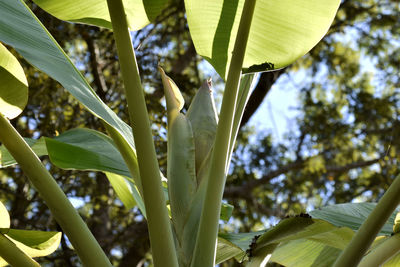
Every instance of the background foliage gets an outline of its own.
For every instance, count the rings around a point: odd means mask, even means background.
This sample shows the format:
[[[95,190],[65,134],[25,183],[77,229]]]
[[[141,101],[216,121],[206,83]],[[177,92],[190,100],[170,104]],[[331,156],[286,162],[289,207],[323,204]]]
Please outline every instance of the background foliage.
[[[311,52],[291,66],[277,72],[261,74],[246,109],[224,196],[225,200],[234,206],[232,219],[222,225],[222,230],[246,231],[262,229],[276,223],[287,214],[295,214],[329,204],[361,200],[376,201],[398,173],[399,149],[400,76],[398,76],[400,63],[400,4],[396,1],[356,1],[344,0],[329,33]],[[179,86],[188,104],[203,80],[212,76],[218,100],[222,81],[196,53],[189,35],[184,14],[183,1],[174,0],[154,23],[132,34],[153,125],[154,137],[162,171],[166,174],[166,117],[161,80],[156,67],[159,62]],[[126,210],[116,196],[104,174],[61,170],[51,165],[44,156],[47,166],[67,195],[71,197],[102,247],[116,266],[130,266],[148,264],[150,255],[146,224],[138,209]],[[33,4],[29,3],[35,13],[74,61],[100,97],[124,120],[128,118],[116,56],[115,44],[111,32],[106,29],[62,22],[48,15]],[[24,137],[53,136],[75,127],[86,127],[104,131],[102,124],[84,109],[57,83],[27,64],[21,59],[28,77],[30,88],[28,105],[23,114],[12,122]],[[44,230],[61,230],[38,195],[17,167],[0,170],[0,199],[10,210],[12,228]],[[294,77],[300,74],[306,77],[300,84],[295,83],[298,102],[296,119],[279,140],[270,131],[261,131],[250,120],[270,90],[287,90]],[[64,235],[58,252],[39,260],[54,266],[79,266],[78,259]],[[268,115],[258,112],[256,116],[269,119]],[[232,261],[225,266],[237,265]]]

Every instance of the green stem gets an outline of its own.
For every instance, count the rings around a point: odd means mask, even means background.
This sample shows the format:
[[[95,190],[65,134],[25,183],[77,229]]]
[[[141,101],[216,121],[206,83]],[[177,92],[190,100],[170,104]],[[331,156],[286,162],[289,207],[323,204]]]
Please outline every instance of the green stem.
[[[350,243],[335,262],[334,267],[348,267],[357,266],[366,252],[385,223],[389,218],[399,204],[400,202],[400,175],[398,175],[387,191],[383,196],[374,209],[352,239]]]
[[[245,107],[246,106],[250,96],[250,88],[254,78],[255,74],[249,74],[247,75],[243,75],[240,81],[239,92],[237,103],[235,111],[234,119],[231,136],[231,141],[229,150],[228,163],[226,167],[226,172],[229,168],[229,165],[232,155],[234,148],[236,138],[239,131],[240,123],[242,119],[244,113]]]
[[[0,234],[0,257],[2,258],[12,266],[19,267],[40,267],[40,265],[30,257],[27,255],[22,251],[10,240],[5,236],[2,234]]]
[[[231,134],[240,78],[250,27],[254,11],[255,4],[256,0],[246,0],[244,6],[235,43],[224,92],[219,121],[216,134],[215,145],[213,150],[210,169],[207,178],[207,186],[205,199],[202,212],[193,261],[191,266],[195,267],[200,266],[205,267],[214,265],[215,254],[216,250],[216,242],[219,224],[220,208],[227,174],[226,169],[229,153],[230,143],[235,141],[230,139]]]
[[[99,245],[80,216],[69,201],[54,179],[29,146],[14,128],[6,118],[0,115],[0,140],[5,146],[20,166],[33,185],[37,190],[46,203],[54,217],[68,237],[75,250],[85,266],[112,266]]]
[[[162,189],[161,178],[152,135],[149,119],[135,55],[132,44],[124,10],[122,0],[107,0],[109,10],[113,28],[119,59],[129,110],[129,114],[135,142],[145,205],[151,245],[152,249],[153,259],[155,266],[178,266],[171,226]]]
[[[395,234],[397,235],[392,236],[379,245],[364,257],[358,266],[359,267],[371,267],[380,266],[400,251],[400,234]]]
[[[132,176],[141,196],[143,197],[142,183],[141,182],[139,170],[136,153],[126,140],[119,133],[115,128],[111,126],[106,123],[104,123],[104,125],[111,138],[112,138],[123,158]]]

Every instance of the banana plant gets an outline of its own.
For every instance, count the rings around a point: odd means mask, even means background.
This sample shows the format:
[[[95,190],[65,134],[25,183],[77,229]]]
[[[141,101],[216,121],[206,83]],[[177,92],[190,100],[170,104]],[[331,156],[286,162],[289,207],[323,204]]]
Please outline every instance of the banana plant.
[[[168,157],[166,178],[160,171],[154,146],[146,104],[130,33],[150,23],[169,4],[167,0],[130,1],[124,0],[69,0],[65,1],[33,0],[37,5],[59,19],[112,29],[115,38],[128,108],[130,126],[122,121],[97,95],[66,54],[22,0],[6,0],[0,2],[0,41],[14,48],[25,60],[57,81],[95,116],[102,120],[108,133],[102,133],[88,129],[74,129],[53,138],[45,137],[35,140],[21,137],[9,121],[19,115],[26,104],[28,87],[24,73],[18,62],[4,46],[0,45],[0,70],[2,74],[0,86],[0,116],[1,166],[6,167],[18,163],[42,197],[72,244],[83,264],[87,266],[110,266],[111,264],[87,227],[38,157],[48,154],[53,164],[65,169],[92,170],[105,172],[117,195],[128,209],[137,205],[147,220],[154,266],[211,266],[228,259],[247,260],[249,266],[261,266],[269,260],[289,265],[294,262],[282,257],[292,251],[300,250],[309,251],[305,257],[307,264],[314,264],[319,255],[303,248],[313,246],[327,252],[333,264],[340,254],[337,266],[351,266],[361,260],[369,262],[368,255],[384,254],[380,261],[386,260],[398,252],[398,246],[386,253],[385,248],[398,241],[398,224],[394,236],[369,246],[392,214],[400,199],[393,193],[399,186],[398,178],[374,210],[367,211],[366,227],[336,224],[317,212],[311,216],[306,214],[284,220],[275,227],[259,233],[246,233],[239,235],[218,233],[219,220],[228,218],[233,207],[222,203],[222,196],[230,161],[242,115],[249,96],[252,81],[256,72],[277,70],[290,64],[308,52],[327,33],[341,1],[295,0],[274,1],[260,0],[235,0],[230,2],[221,0],[184,0],[189,28],[197,53],[209,62],[226,82],[221,109],[218,113],[212,95],[211,81],[205,81],[193,100],[186,114],[182,112],[184,101],[177,85],[159,67],[166,97],[168,129]],[[341,214],[341,218],[348,218],[358,210],[352,205],[350,214]],[[338,210],[328,210],[325,215],[332,215]]]

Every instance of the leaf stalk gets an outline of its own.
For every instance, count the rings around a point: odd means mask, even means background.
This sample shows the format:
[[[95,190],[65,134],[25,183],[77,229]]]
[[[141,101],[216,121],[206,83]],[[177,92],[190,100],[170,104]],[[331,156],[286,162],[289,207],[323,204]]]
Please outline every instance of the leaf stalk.
[[[0,114],[0,140],[18,163],[25,174],[40,194],[56,220],[67,235],[71,243],[85,266],[97,266],[101,267],[112,266],[110,262],[99,245],[87,226],[61,189],[43,164],[25,141],[5,117]]]
[[[255,6],[256,0],[246,0],[244,6],[239,25],[239,27],[235,42],[224,92],[220,115],[220,119],[218,124],[214,148],[213,150],[210,169],[207,176],[207,184],[206,195],[201,216],[194,256],[191,267],[205,266],[213,266],[215,260],[217,236],[219,226],[220,206],[222,199],[227,173],[226,167],[229,159],[230,145],[235,140],[231,140],[235,109],[238,93],[238,89],[247,42]]]
[[[177,257],[172,232],[171,225],[162,189],[161,178],[157,159],[143,90],[141,84],[139,73],[134,50],[132,44],[122,0],[107,0],[108,6],[113,28],[121,71],[127,100],[130,120],[135,142],[142,187],[144,200],[147,216],[147,220],[154,264],[156,266],[162,266],[169,267],[178,266]]]
[[[40,265],[16,246],[15,244],[4,235],[0,233],[0,257],[4,259],[8,263],[13,266],[18,267],[40,267]]]

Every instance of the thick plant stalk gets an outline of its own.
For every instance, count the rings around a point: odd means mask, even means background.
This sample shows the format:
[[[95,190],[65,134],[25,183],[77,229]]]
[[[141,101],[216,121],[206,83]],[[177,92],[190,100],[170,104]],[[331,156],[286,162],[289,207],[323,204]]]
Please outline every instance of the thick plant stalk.
[[[27,255],[22,251],[10,240],[5,236],[2,234],[0,234],[0,257],[4,259],[6,261],[12,266],[17,267],[40,267],[40,265],[30,257]]]
[[[139,170],[137,161],[137,157],[134,150],[132,149],[128,143],[117,131],[117,130],[106,123],[102,124],[104,125],[106,129],[110,136],[113,140],[125,162],[129,170],[141,196],[143,197],[142,183],[141,183]]]
[[[238,89],[245,52],[256,0],[246,0],[244,6],[235,43],[224,92],[220,115],[220,118],[217,130],[214,149],[212,154],[210,170],[207,176],[207,184],[206,195],[202,212],[193,261],[191,266],[196,267],[204,267],[213,266],[215,259],[217,235],[219,226],[220,207],[222,199],[226,178],[226,167],[229,155],[230,142],[234,142],[234,140],[230,140],[238,91]]]
[[[119,59],[129,110],[129,114],[135,142],[143,193],[144,200],[147,216],[147,220],[154,264],[156,266],[178,266],[171,226],[162,189],[161,178],[152,135],[149,119],[135,55],[132,45],[130,35],[122,2],[122,0],[107,0],[109,10],[116,42]]]
[[[348,267],[357,266],[366,252],[385,223],[389,218],[399,204],[400,202],[400,175],[398,175],[387,191],[383,196],[374,209],[352,239],[350,243],[335,262],[334,267]]]
[[[111,266],[111,264],[87,226],[67,198],[56,182],[36,155],[29,146],[14,128],[7,119],[0,114],[0,140],[18,163],[25,174],[40,194],[54,217],[68,237],[79,257],[85,266]]]

